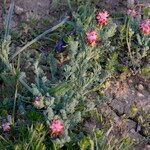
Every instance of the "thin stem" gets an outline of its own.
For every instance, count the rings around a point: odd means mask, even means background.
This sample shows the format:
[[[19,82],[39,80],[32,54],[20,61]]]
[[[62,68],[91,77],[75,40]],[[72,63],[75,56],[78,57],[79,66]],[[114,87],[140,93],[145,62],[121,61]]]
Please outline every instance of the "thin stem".
[[[16,83],[15,90],[14,100],[13,111],[12,117],[13,115],[12,119],[13,125],[15,121],[15,112],[17,99],[18,91],[18,87],[19,83],[17,79]],[[20,67],[20,55],[18,56],[17,69],[21,68]],[[12,68],[12,72],[14,73],[15,76],[16,74],[15,68],[14,71]]]
[[[18,87],[18,83],[19,83],[17,79],[16,85],[15,89],[16,87],[14,98],[14,102],[13,109],[12,120],[14,126],[15,119],[15,115],[16,103],[17,99]]]
[[[126,39],[127,46],[128,50],[128,54],[132,62],[134,61],[132,56],[131,49],[131,45],[130,47],[131,43],[131,38],[129,41],[130,36],[129,38],[129,28],[130,20],[131,19],[127,20],[127,26]]]
[[[6,21],[5,34],[4,39],[6,39],[8,35],[10,35],[11,24],[13,12],[14,6],[14,0],[11,0],[10,6],[8,14]]]
[[[69,0],[67,0],[68,6],[70,10],[71,13],[72,11],[71,1]]]
[[[23,82],[23,80],[20,76],[19,81],[26,89],[32,93],[33,93],[32,88],[28,86],[25,82],[24,80]]]

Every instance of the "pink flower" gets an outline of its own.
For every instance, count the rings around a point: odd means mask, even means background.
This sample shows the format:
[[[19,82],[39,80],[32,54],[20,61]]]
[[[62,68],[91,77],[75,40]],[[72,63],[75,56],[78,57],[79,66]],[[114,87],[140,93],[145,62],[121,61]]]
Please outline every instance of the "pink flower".
[[[136,17],[138,14],[136,10],[134,9],[128,9],[127,14],[132,17]]]
[[[98,14],[96,16],[97,23],[100,25],[106,25],[108,22],[109,13],[106,11],[102,11],[98,12]]]
[[[86,35],[87,43],[93,46],[95,45],[97,40],[98,36],[97,32],[95,30],[91,30],[91,31],[86,32]]]
[[[140,24],[140,28],[142,33],[146,35],[150,35],[150,19],[147,19],[143,20]]]
[[[37,97],[39,96],[35,97],[34,102],[33,103],[36,108],[40,109],[44,107],[44,105],[42,97]]]
[[[10,131],[11,127],[9,126],[12,125],[8,122],[4,123],[3,122],[2,127],[3,131]]]
[[[62,121],[58,119],[54,119],[49,126],[51,134],[55,136],[57,136],[61,134],[64,130],[64,126],[62,122],[60,122]]]

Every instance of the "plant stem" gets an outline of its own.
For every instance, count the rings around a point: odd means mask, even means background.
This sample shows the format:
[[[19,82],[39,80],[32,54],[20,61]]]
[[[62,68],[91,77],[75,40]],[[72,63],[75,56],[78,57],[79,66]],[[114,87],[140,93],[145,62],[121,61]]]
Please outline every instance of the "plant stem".
[[[16,87],[14,98],[14,103],[13,108],[12,121],[12,122],[14,126],[15,119],[15,115],[16,103],[17,99],[18,87],[18,81],[17,79],[16,85],[15,89]]]
[[[131,38],[129,41],[130,36],[129,38],[129,28],[130,20],[131,19],[127,20],[127,26],[126,39],[127,46],[128,50],[128,54],[130,58],[132,63],[133,63],[134,60],[133,59],[131,51],[131,45],[130,47],[131,43]]]
[[[14,101],[13,108],[12,121],[12,122],[14,126],[15,118],[15,112],[17,99],[18,91],[18,87],[19,83],[17,79],[15,89]],[[20,54],[18,58],[17,69],[19,69],[20,65]],[[15,72],[13,72],[14,74],[15,75],[16,75],[16,71],[14,70],[13,69],[11,70]]]

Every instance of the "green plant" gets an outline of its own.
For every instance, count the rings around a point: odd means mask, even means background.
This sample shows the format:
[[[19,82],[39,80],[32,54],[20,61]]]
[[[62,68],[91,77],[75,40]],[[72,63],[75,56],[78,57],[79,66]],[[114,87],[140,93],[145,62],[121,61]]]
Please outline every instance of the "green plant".
[[[120,150],[128,150],[132,148],[132,145],[133,143],[131,139],[127,137],[125,137],[117,141],[114,137],[109,136],[110,132],[111,132],[112,128],[110,128],[107,133],[105,133],[101,130],[97,129],[94,129],[91,135],[86,136],[79,142],[79,146],[81,150],[89,150],[87,149],[94,150],[111,150],[115,149]]]
[[[128,65],[128,67],[133,69],[134,70],[139,70],[143,68],[147,63],[149,60],[149,39],[150,41],[149,35],[145,35],[141,33],[140,28],[140,24],[143,18],[144,18],[148,17],[145,12],[142,17],[142,14],[137,14],[139,15],[135,17],[129,16],[129,15],[125,17],[125,19],[124,24],[120,26],[119,32],[120,36],[119,48],[120,50],[124,50],[126,49],[127,54],[123,53],[125,55],[121,56],[122,58],[124,57],[123,63],[127,65]]]
[[[112,41],[109,41],[110,37],[114,36],[115,32],[116,26],[111,19],[107,27],[101,28],[96,28],[101,37],[102,44],[94,47],[89,46],[85,42],[85,33],[92,25],[94,28],[94,22],[91,23],[95,11],[89,9],[88,4],[84,7],[82,5],[74,15],[72,22],[68,22],[74,27],[77,33],[73,36],[68,36],[67,40],[67,44],[68,56],[69,60],[67,64],[58,69],[57,64],[55,64],[57,61],[52,54],[49,55],[48,60],[50,63],[50,68],[52,80],[48,80],[40,66],[40,58],[34,65],[35,79],[35,83],[32,84],[32,92],[34,96],[42,96],[45,102],[45,108],[44,113],[46,117],[46,121],[48,125],[55,118],[62,118],[63,122],[65,128],[64,133],[57,138],[52,141],[60,147],[67,142],[71,140],[70,134],[74,128],[82,119],[81,117],[87,112],[93,109],[95,105],[94,101],[88,102],[87,95],[94,91],[98,91],[101,85],[105,82],[108,77],[110,77],[114,70],[114,63],[117,58],[117,54],[114,54],[115,48],[110,45]],[[56,74],[61,74],[61,78],[56,76]],[[93,14],[89,16],[90,13],[93,12]],[[101,98],[97,97],[99,99]]]
[[[65,128],[63,134],[56,138],[51,135],[51,139],[56,147],[61,147],[67,142],[71,140],[71,136],[72,131],[78,123],[82,121],[82,115],[94,108],[94,99],[90,104],[86,96],[94,91],[98,91],[100,87],[105,81],[109,77],[110,77],[114,70],[114,63],[118,57],[115,53],[115,47],[111,46],[111,42],[110,38],[115,35],[116,26],[111,19],[106,27],[100,28],[96,27],[96,23],[94,20],[94,16],[95,10],[91,10],[87,2],[85,6],[81,5],[77,11],[77,13],[73,13],[73,19],[67,24],[72,26],[76,31],[75,35],[69,36],[66,38],[68,55],[69,60],[67,64],[58,69],[57,65],[57,61],[53,54],[49,54],[47,58],[47,62],[48,66],[43,69],[41,65],[41,61],[43,57],[37,53],[35,60],[32,59],[31,65],[33,69],[34,73],[34,81],[27,81],[25,72],[20,71],[20,66],[22,62],[21,58],[21,53],[26,49],[33,44],[42,37],[51,32],[55,30],[66,22],[66,20],[62,22],[53,28],[46,31],[28,43],[20,49],[16,51],[11,55],[11,39],[9,33],[10,29],[9,25],[11,21],[12,14],[13,8],[13,2],[9,11],[9,13],[6,34],[3,42],[0,56],[3,62],[7,68],[2,73],[2,78],[5,83],[10,80],[10,77],[8,80],[8,74],[14,79],[14,83],[12,92],[13,98],[8,97],[13,100],[13,107],[12,115],[13,125],[15,126],[18,121],[16,115],[16,108],[19,108],[19,112],[23,115],[24,114],[31,120],[37,120],[37,113],[30,112],[25,110],[26,104],[33,104],[30,100],[37,96],[41,97],[45,104],[45,107],[40,111],[44,113],[46,120],[48,126],[54,118],[61,118],[63,122]],[[101,44],[97,46],[93,47],[86,44],[85,39],[85,34],[89,27],[95,27],[97,31],[101,38]],[[51,79],[48,79],[45,74],[47,70],[51,72]],[[24,100],[26,99],[26,95],[32,97],[28,100]],[[61,78],[56,75],[61,73]],[[29,52],[25,55],[27,56],[31,53]],[[15,57],[17,60],[13,61]],[[5,72],[5,71],[7,71],[7,77]],[[26,89],[25,91],[24,86]]]
[[[17,131],[18,129],[17,134],[19,135],[15,135],[19,137],[17,143],[13,143],[9,138],[13,138],[11,136],[7,139],[1,136],[0,139],[1,139],[0,146],[1,149],[6,149],[23,150],[29,150],[27,149],[34,150],[46,150],[46,146],[44,142],[45,140],[46,132],[44,130],[44,125],[40,124],[37,124],[37,125],[29,127],[26,129],[27,128],[23,126],[18,128]]]

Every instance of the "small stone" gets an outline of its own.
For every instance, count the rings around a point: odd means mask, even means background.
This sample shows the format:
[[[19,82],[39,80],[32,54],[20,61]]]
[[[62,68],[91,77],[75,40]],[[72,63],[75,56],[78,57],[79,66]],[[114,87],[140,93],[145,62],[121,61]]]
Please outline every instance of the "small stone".
[[[20,15],[24,12],[24,9],[16,5],[14,10],[15,14]]]
[[[131,129],[129,133],[129,137],[133,139],[133,141],[138,142],[142,140],[143,140],[143,136],[142,136],[133,129]]]
[[[142,93],[138,92],[137,95],[139,97],[144,97],[144,95]]]
[[[115,99],[116,100],[113,100],[110,104],[111,107],[115,110],[121,115],[124,114],[124,108],[125,106],[123,102]]]
[[[144,90],[144,88],[142,84],[139,84],[138,86],[138,90],[140,90],[140,91]]]
[[[131,94],[134,95],[135,93],[135,91],[133,90],[131,90]]]
[[[127,121],[126,119],[126,128],[129,130],[134,131],[131,129],[135,129],[136,125],[137,124],[133,121],[128,119]]]

